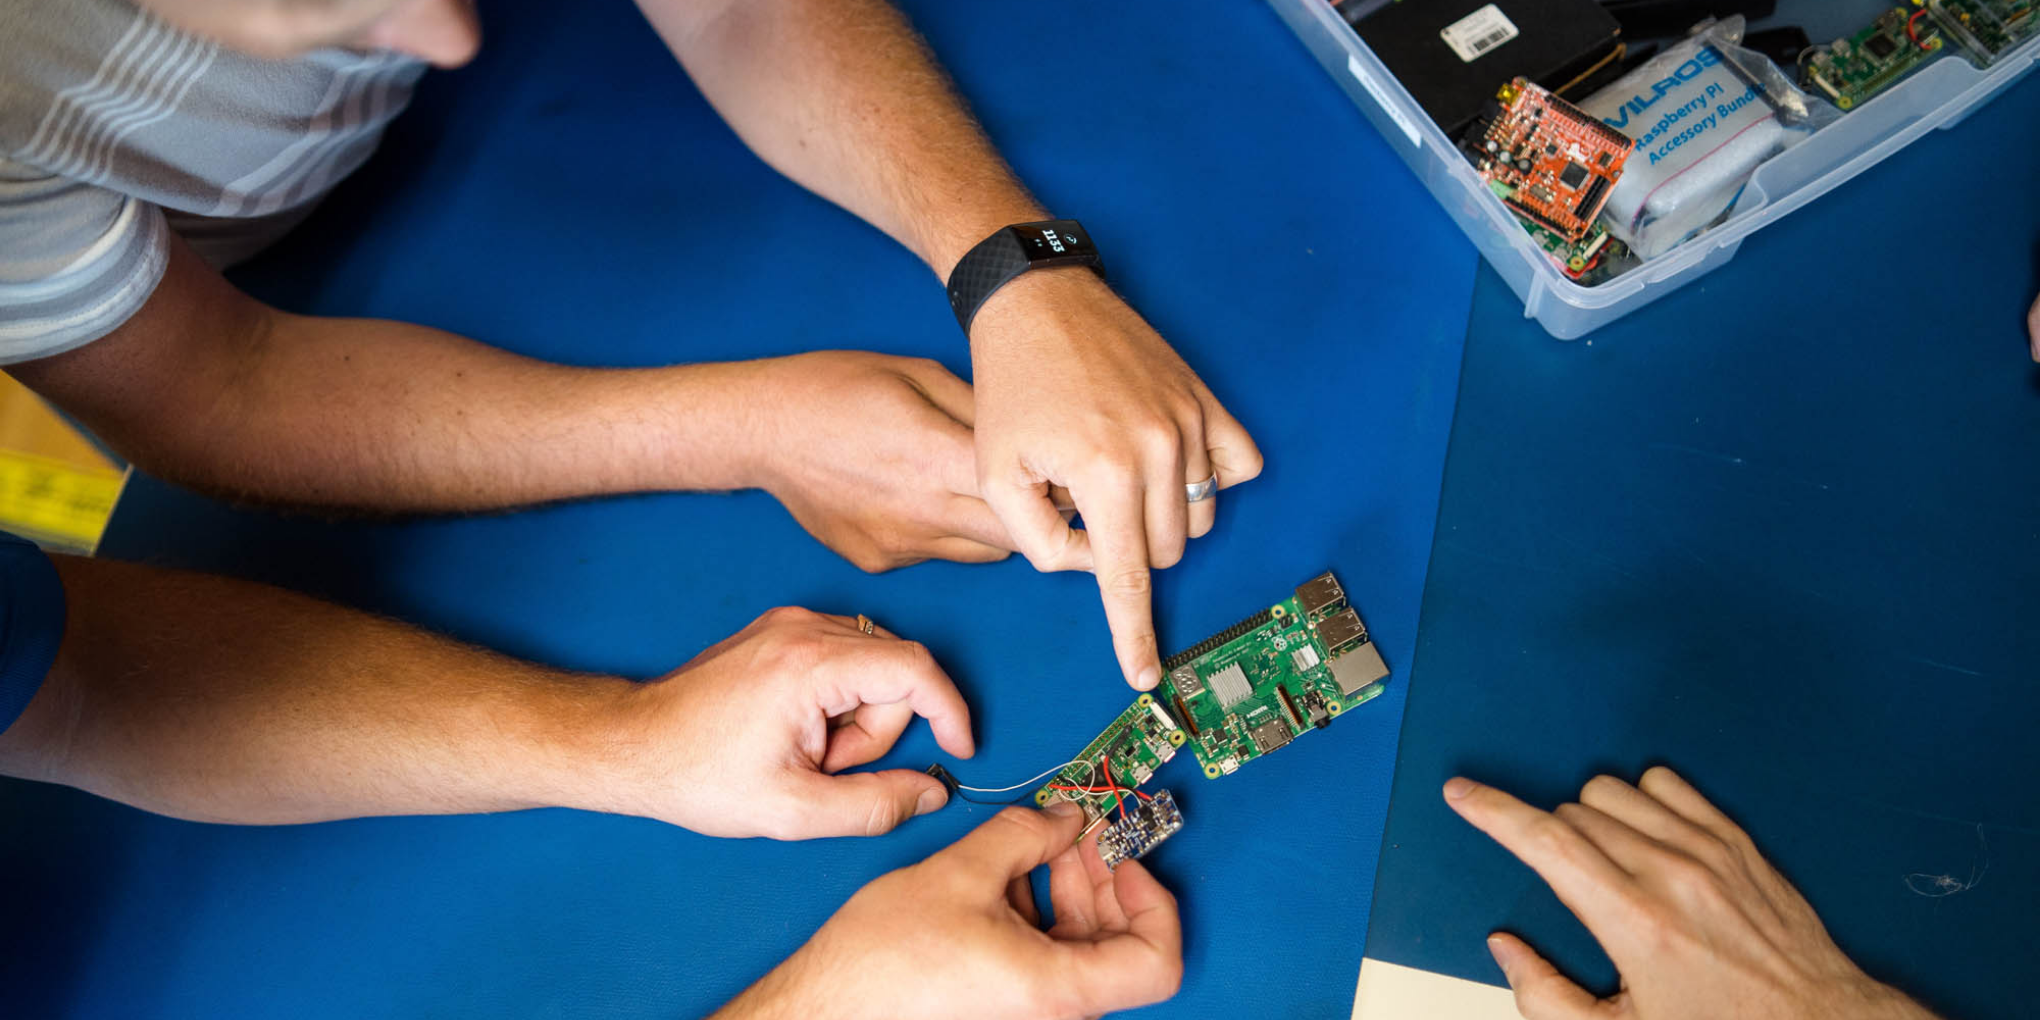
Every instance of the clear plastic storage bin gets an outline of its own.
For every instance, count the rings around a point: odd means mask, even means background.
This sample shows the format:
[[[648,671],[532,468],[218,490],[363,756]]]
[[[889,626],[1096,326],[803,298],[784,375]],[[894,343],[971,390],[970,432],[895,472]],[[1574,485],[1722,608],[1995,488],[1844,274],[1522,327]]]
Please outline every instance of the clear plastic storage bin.
[[[1757,168],[1727,219],[1658,257],[1591,288],[1566,279],[1454,146],[1326,0],[1268,0],[1523,301],[1525,312],[1558,339],[1578,338],[1727,263],[1747,236],[1842,183],[1930,131],[1952,126],[2040,64],[2040,36],[2028,40],[1981,71],[1958,52],[1937,60]]]

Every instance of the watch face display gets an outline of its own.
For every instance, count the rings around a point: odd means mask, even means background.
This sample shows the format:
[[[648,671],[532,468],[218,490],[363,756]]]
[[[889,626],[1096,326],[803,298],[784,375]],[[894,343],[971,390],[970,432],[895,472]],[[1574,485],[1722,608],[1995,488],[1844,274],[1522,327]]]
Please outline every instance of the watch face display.
[[[1022,248],[1030,263],[1068,259],[1093,259],[1097,253],[1086,231],[1075,221],[1054,221],[1047,223],[1016,226],[1011,229],[1021,242]]]

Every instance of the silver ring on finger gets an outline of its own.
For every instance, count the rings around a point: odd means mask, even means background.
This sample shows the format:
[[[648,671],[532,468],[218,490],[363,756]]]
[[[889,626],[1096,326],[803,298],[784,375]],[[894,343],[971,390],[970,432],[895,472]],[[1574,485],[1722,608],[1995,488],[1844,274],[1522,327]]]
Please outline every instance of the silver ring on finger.
[[[1190,483],[1185,486],[1187,503],[1195,503],[1211,499],[1218,490],[1218,482],[1215,472],[1211,477],[1199,482]]]

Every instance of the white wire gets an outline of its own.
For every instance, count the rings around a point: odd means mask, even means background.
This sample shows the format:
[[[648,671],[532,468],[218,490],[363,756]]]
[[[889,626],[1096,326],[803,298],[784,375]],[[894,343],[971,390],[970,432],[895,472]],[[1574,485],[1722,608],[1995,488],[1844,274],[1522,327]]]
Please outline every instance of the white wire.
[[[1065,762],[1019,783],[1000,788],[981,788],[958,784],[958,790],[980,793],[1005,793],[1035,784],[1040,780],[1059,773],[1074,764],[1087,764],[1089,768],[1086,774],[1089,781],[1074,785],[1093,786],[1101,779],[1099,762],[1081,758]],[[1102,802],[1106,797],[1124,796],[1116,789],[1111,791],[1081,790],[1062,791],[1067,798],[1074,800],[1093,800]]]
[[[1006,787],[996,788],[981,788],[958,784],[958,789],[980,793],[1000,793],[1013,791],[1032,785],[1040,780],[1053,775],[1074,764],[1085,763],[1086,759],[1074,759],[1058,765],[1026,780]]]

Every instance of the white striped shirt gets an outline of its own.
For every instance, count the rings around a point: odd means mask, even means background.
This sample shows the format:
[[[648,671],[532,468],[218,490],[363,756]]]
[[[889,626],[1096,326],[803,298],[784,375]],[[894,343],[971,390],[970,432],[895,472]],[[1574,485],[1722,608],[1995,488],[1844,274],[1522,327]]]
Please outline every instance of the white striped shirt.
[[[31,360],[79,347],[117,328],[145,303],[162,275],[171,231],[177,233],[216,267],[239,261],[276,239],[372,154],[386,124],[405,106],[425,64],[394,53],[327,49],[283,61],[253,59],[169,26],[125,0],[0,0],[0,364]]]

